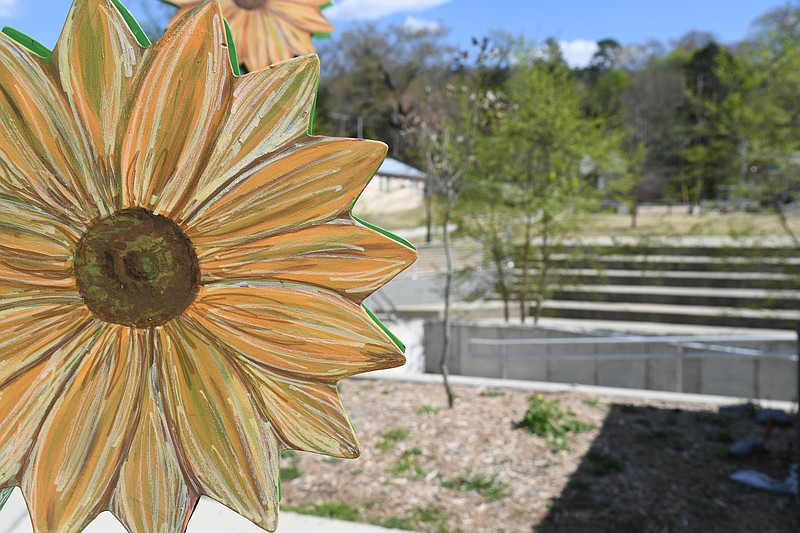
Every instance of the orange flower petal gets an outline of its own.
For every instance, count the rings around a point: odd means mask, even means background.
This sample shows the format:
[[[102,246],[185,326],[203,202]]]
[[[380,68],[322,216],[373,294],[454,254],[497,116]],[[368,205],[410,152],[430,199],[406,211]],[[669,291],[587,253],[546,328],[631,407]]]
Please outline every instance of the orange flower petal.
[[[290,448],[344,458],[356,458],[359,454],[359,444],[334,384],[320,384],[277,377],[273,374],[262,371],[252,365],[245,365],[245,369],[254,384],[253,390],[256,397],[261,403],[273,426],[285,444]]]
[[[122,207],[142,207],[170,217],[176,205],[192,192],[206,159],[203,154],[207,153],[223,120],[229,109],[232,75],[222,15],[218,3],[208,2],[170,27],[161,39],[147,50],[143,74],[121,150],[121,163],[125,196]]]
[[[269,237],[240,246],[223,249],[215,247],[198,246],[197,250],[199,255],[203,274],[203,283],[218,281],[244,281],[283,280],[305,283],[337,291],[350,297],[359,302],[386,283],[414,262],[416,254],[413,250],[368,228],[342,222],[314,226],[294,232]]]
[[[75,227],[82,229],[102,212],[94,202],[100,195],[100,190],[94,178],[98,175],[87,138],[75,122],[60,91],[53,82],[49,73],[52,66],[5,35],[0,33],[0,190],[25,200],[56,216],[66,214],[73,219]]]
[[[345,377],[373,370],[398,366],[404,363],[404,356],[388,336],[369,316],[361,306],[335,293],[307,286],[277,284],[242,287],[208,286],[203,288],[188,314],[211,333],[229,345],[243,360],[257,364],[266,370],[300,379],[333,382]]]
[[[197,500],[197,495],[188,487],[162,411],[163,400],[160,396],[155,381],[158,370],[154,367],[145,380],[140,419],[125,461],[122,466],[116,490],[112,499],[111,510],[130,531],[153,532],[184,531]],[[148,358],[154,365],[154,354],[148,354]]]
[[[306,135],[316,93],[319,77],[319,59],[315,56],[305,56],[235,79],[231,111],[216,140],[216,145],[211,155],[207,166],[200,179],[198,189],[206,191],[213,191],[232,180],[248,166],[294,140]],[[201,200],[193,199],[186,209],[194,207]]]
[[[118,181],[119,172],[116,162],[116,145],[118,141],[118,123],[125,114],[125,109],[144,50],[138,43],[119,12],[111,0],[84,0],[73,4],[60,38],[54,50],[53,57],[58,69],[61,84],[77,121],[83,124],[94,151],[101,174],[96,178],[99,206],[104,217],[112,213],[120,206],[121,185]]]
[[[62,389],[62,385],[80,362],[83,351],[91,344],[96,336],[99,325],[95,324],[90,327],[91,318],[88,311],[82,306],[67,307],[52,304],[36,306],[28,309],[7,309],[0,312],[0,352],[3,356],[0,360],[0,486],[14,485],[19,483],[19,474],[35,437],[48,410]]]
[[[77,238],[72,231],[50,215],[26,203],[0,196],[0,290],[9,291],[37,288],[43,290],[50,288],[56,291],[70,290],[77,295],[77,290],[72,274],[72,257]]]
[[[214,498],[260,526],[274,531],[277,526],[279,455],[278,443],[273,431],[258,410],[243,379],[230,364],[218,340],[204,334],[185,319],[179,318],[157,329],[157,346],[165,408],[182,457],[198,492]]]
[[[85,527],[98,513],[107,508],[111,491],[115,485],[121,462],[127,453],[131,437],[137,422],[141,400],[141,384],[145,376],[145,347],[143,331],[104,323],[103,331],[82,358],[81,366],[51,410],[42,428],[23,476],[21,486],[27,500],[35,531],[78,531]]]
[[[317,6],[307,4],[305,5],[296,1],[276,0],[270,0],[268,3],[269,11],[284,19],[294,26],[308,34],[315,33],[326,33],[334,31],[333,25],[324,17]]]
[[[197,196],[208,198],[185,219],[185,224],[188,237],[197,245],[239,246],[272,235],[330,221],[349,211],[358,196],[376,171],[386,153],[386,144],[372,141],[312,137],[277,152],[247,168],[232,183],[220,185],[216,190],[201,190]]]

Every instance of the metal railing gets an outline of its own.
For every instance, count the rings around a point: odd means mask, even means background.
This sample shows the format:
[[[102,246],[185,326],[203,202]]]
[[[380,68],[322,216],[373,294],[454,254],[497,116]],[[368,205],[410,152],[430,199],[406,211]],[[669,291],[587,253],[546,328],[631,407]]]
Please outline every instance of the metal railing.
[[[719,344],[725,342],[797,342],[797,336],[791,333],[785,334],[755,335],[663,336],[649,336],[550,338],[504,339],[474,338],[469,340],[469,355],[474,358],[491,359],[499,359],[501,378],[508,378],[509,361],[522,359],[527,360],[546,360],[546,380],[551,381],[550,361],[592,361],[594,365],[594,385],[598,384],[598,365],[600,361],[618,361],[668,359],[675,359],[676,392],[684,392],[684,361],[690,354],[692,358],[723,357],[754,360],[754,387],[755,397],[759,395],[758,384],[761,358],[778,359],[797,362],[799,355],[793,351],[779,352]],[[530,347],[571,346],[585,346],[622,345],[671,345],[674,349],[658,352],[647,351],[630,353],[584,353],[579,350],[574,353],[511,353],[510,348]],[[492,347],[492,353],[478,353],[472,348],[480,346]]]

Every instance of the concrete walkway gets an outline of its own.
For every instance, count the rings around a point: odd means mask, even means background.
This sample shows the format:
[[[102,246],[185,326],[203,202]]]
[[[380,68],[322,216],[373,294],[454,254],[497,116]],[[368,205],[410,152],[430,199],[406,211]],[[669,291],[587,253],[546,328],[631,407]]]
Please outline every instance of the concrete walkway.
[[[210,499],[202,498],[190,520],[187,533],[264,533],[262,529],[218,503]],[[370,525],[329,519],[286,512],[280,512],[278,533],[384,533],[399,532],[400,530],[382,528]],[[0,512],[0,533],[31,533],[32,529],[24,499],[19,489],[15,489],[7,504]],[[85,533],[126,533],[125,528],[109,513],[104,513],[99,516],[85,529]]]

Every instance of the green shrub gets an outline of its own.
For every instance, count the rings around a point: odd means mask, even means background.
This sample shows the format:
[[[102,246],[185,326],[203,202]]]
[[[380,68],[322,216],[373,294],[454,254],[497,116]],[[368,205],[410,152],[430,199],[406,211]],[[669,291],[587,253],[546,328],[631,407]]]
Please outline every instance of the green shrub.
[[[554,450],[562,450],[567,447],[569,434],[591,430],[595,428],[594,424],[585,423],[578,420],[573,411],[561,409],[559,399],[547,400],[540,394],[529,398],[529,406],[519,426],[525,428],[531,433],[547,440]]]

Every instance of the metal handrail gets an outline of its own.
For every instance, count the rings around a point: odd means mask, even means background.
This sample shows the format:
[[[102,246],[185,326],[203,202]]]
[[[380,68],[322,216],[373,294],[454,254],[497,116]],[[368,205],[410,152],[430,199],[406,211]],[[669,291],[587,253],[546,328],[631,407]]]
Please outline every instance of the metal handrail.
[[[724,335],[702,336],[636,336],[614,337],[539,338],[523,339],[470,339],[470,344],[483,345],[542,345],[553,344],[557,345],[570,344],[617,344],[622,343],[626,344],[645,343],[721,342],[725,341],[736,342],[751,341],[755,342],[776,341],[795,341],[795,334],[787,334],[753,335]]]
[[[729,346],[709,343],[730,342],[763,342],[772,341],[797,342],[797,335],[790,333],[785,334],[753,335],[663,336],[644,336],[636,335],[621,337],[599,337],[504,339],[473,338],[468,341],[470,356],[480,359],[500,359],[502,377],[507,377],[509,360],[543,360],[547,362],[548,380],[550,372],[550,361],[593,361],[596,368],[598,362],[602,360],[610,361],[675,359],[676,388],[678,392],[683,392],[684,388],[683,364],[688,355],[686,350],[692,350],[692,357],[722,356],[755,360],[757,374],[760,370],[759,358],[779,359],[795,362],[800,361],[800,355],[794,352],[782,352],[761,350],[736,346]],[[561,346],[610,345],[613,344],[666,344],[674,347],[676,351],[645,353],[608,353],[536,354],[532,353],[518,354],[509,354],[509,347]],[[492,354],[475,354],[471,346],[491,346],[500,352]]]

